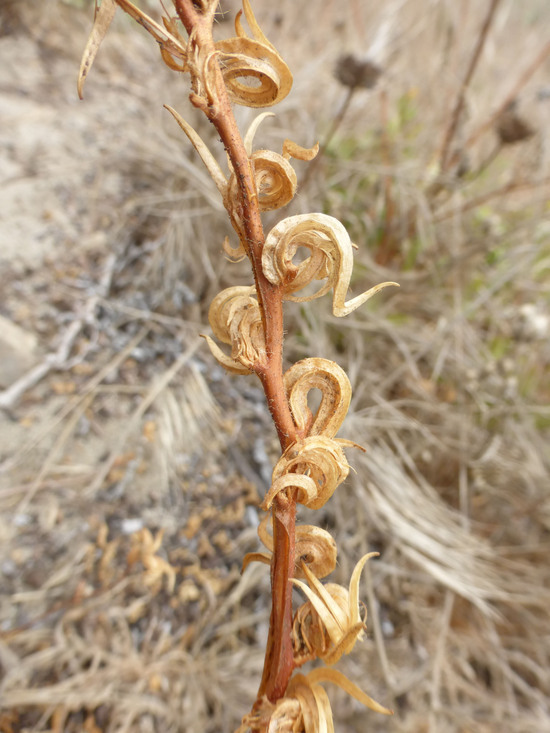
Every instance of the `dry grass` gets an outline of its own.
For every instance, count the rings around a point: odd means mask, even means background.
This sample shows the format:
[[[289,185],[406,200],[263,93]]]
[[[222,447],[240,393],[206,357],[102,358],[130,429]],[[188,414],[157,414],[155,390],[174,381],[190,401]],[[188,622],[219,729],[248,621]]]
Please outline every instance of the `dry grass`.
[[[497,138],[491,128],[466,145],[513,90],[547,42],[550,16],[545,2],[500,2],[471,82],[451,150],[463,168],[436,179],[435,168],[461,81],[478,38],[483,15],[476,2],[349,2],[257,5],[259,19],[295,72],[295,87],[276,120],[265,123],[258,142],[277,149],[286,135],[305,145],[324,138],[346,94],[331,75],[338,55],[372,49],[384,72],[376,91],[356,93],[331,143],[294,205],[299,210],[323,210],[344,220],[357,244],[356,292],[381,279],[397,279],[403,287],[342,322],[334,320],[324,303],[289,308],[287,359],[317,354],[337,360],[349,373],[355,389],[346,434],[369,448],[349,457],[357,473],[324,508],[324,521],[338,540],[342,579],[363,553],[376,548],[382,555],[366,571],[362,595],[369,609],[369,638],[342,668],[397,715],[386,721],[333,696],[338,732],[393,731],[539,733],[549,729],[550,463],[549,186],[549,62],[544,60],[520,89],[519,112],[537,132],[524,142],[504,146],[492,160]],[[50,206],[56,245],[23,264],[12,254],[1,263],[4,313],[39,335],[45,353],[55,352],[72,322],[81,320],[67,359],[26,391],[1,420],[0,731],[140,731],[230,732],[255,696],[267,626],[269,578],[263,566],[238,574],[243,554],[256,549],[257,503],[269,480],[276,440],[255,382],[231,379],[213,364],[199,341],[210,298],[221,286],[249,280],[245,267],[229,265],[219,253],[226,227],[213,187],[160,105],[167,101],[186,115],[185,82],[163,71],[151,43],[122,19],[108,38],[80,108],[71,95],[90,14],[53,1],[31,29],[32,2],[0,38],[0,58],[31,57],[4,85],[13,106],[24,91],[34,110],[13,108],[25,125],[34,113],[37,139],[62,125],[50,155],[29,151],[13,122],[14,159],[26,164],[31,187],[56,177]],[[42,221],[28,201],[26,226]]]

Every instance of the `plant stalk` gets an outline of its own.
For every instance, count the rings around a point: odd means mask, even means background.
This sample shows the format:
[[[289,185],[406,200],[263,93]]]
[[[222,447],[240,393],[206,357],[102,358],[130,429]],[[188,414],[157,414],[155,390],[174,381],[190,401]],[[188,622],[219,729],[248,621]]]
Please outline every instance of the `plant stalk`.
[[[266,349],[265,364],[258,364],[255,370],[261,381],[283,451],[299,437],[285,392],[283,378],[283,324],[282,287],[271,284],[263,274],[261,259],[265,238],[261,218],[253,169],[236,122],[219,65],[216,59],[212,66],[214,72],[215,104],[202,107],[195,95],[191,95],[191,102],[202,109],[217,131],[229,157],[237,178],[239,191],[239,210],[235,212],[243,225],[244,233],[235,226],[235,217],[231,218],[251,262],[264,329]],[[294,574],[296,499],[280,496],[275,499],[273,510],[273,558],[271,570],[272,606],[264,669],[258,697],[265,695],[274,703],[284,695],[294,667],[291,637],[292,623],[292,585],[290,581]],[[175,0],[176,10],[189,36],[193,36],[198,47],[208,56],[216,53],[212,33],[212,18],[198,10],[191,0]]]

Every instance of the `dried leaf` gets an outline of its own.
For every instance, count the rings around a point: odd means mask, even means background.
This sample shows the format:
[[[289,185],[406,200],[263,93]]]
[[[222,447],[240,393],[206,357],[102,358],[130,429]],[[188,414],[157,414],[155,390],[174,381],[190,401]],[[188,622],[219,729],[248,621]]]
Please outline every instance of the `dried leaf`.
[[[167,110],[171,113],[181,128],[185,133],[193,145],[203,162],[215,183],[225,203],[227,195],[227,180],[222,170],[207,146],[192,126],[188,123],[170,106],[164,105]]]
[[[98,50],[103,40],[114,17],[117,5],[116,0],[103,0],[99,5],[99,0],[95,0],[95,7],[94,24],[86,45],[82,58],[78,77],[77,88],[79,98],[83,100],[83,87],[88,74],[92,66]]]

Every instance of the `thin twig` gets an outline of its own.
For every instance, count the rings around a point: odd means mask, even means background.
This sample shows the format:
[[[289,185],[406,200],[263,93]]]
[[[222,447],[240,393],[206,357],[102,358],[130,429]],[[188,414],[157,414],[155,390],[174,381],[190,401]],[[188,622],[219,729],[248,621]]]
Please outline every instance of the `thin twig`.
[[[450,209],[434,216],[432,220],[433,223],[439,223],[448,219],[462,214],[469,210],[485,204],[489,200],[500,197],[519,190],[535,188],[550,185],[550,178],[545,178],[539,181],[511,181],[504,185],[479,196],[471,199],[459,207]]]
[[[464,78],[460,87],[450,119],[449,123],[446,129],[440,155],[440,171],[446,171],[450,164],[449,157],[450,148],[456,132],[464,105],[467,90],[476,68],[486,41],[489,29],[500,0],[491,0],[487,14],[480,30],[476,45]]]
[[[463,150],[470,148],[475,143],[488,131],[492,129],[497,121],[508,107],[517,97],[520,92],[539,67],[543,64],[550,54],[550,41],[543,46],[543,47],[537,55],[521,74],[509,92],[505,96],[499,105],[493,113],[469,135],[463,146]],[[452,167],[458,160],[460,152],[455,152],[449,161],[447,168]]]

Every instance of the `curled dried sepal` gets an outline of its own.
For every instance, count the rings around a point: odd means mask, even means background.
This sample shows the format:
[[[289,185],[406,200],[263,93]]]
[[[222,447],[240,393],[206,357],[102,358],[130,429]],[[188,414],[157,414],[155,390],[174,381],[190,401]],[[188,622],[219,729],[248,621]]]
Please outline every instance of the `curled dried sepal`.
[[[289,139],[285,139],[283,143],[283,157],[286,159],[292,158],[306,162],[313,160],[319,152],[319,143],[317,143],[311,148],[306,148],[301,146]]]
[[[349,475],[349,465],[342,449],[338,442],[324,436],[311,436],[297,442],[287,448],[277,463],[273,472],[272,484],[261,505],[263,510],[268,510],[278,493],[295,488],[297,501],[311,509],[319,509],[327,502],[337,488]]]
[[[350,653],[356,641],[362,638],[362,633],[365,628],[365,622],[360,617],[359,610],[358,587],[361,573],[367,560],[379,553],[368,553],[355,565],[348,590],[336,584],[322,585],[308,567],[304,566],[303,571],[309,585],[297,580],[291,581],[302,590],[308,599],[308,603],[304,604],[296,613],[293,631],[293,642],[301,664],[309,658],[321,657],[327,664],[333,664],[344,654]],[[326,631],[324,635],[319,633],[319,620]]]
[[[291,201],[295,193],[297,185],[297,179],[296,174],[290,163],[277,153],[267,150],[260,150],[253,153],[250,158],[253,167],[259,207],[260,211],[274,210],[286,205]],[[239,202],[239,185],[236,177],[233,172],[229,184],[229,198],[233,207]]]
[[[335,316],[341,317],[349,314],[383,288],[398,284],[394,282],[384,282],[353,298],[346,303],[345,299],[351,278],[353,262],[352,243],[344,226],[335,218],[325,214],[318,213],[288,217],[277,224],[267,235],[262,255],[262,268],[265,276],[273,285],[283,286],[285,299],[300,302],[310,301],[333,290],[333,312]],[[316,280],[327,280],[314,294],[300,296],[295,294]],[[310,256],[295,265],[293,260],[301,246],[311,251]]]
[[[311,525],[296,526],[295,535],[295,576],[299,578],[305,577],[302,564],[305,564],[316,577],[323,578],[330,574],[336,566],[337,552],[336,544],[330,533],[318,527]],[[273,553],[273,538],[267,529],[267,525],[270,519],[270,514],[266,514],[258,528],[258,534],[261,541],[269,551]],[[252,562],[257,561],[271,565],[272,555],[265,553],[248,553],[243,562],[243,571]]]
[[[393,715],[392,711],[374,700],[353,683],[342,673],[334,669],[321,667],[311,671],[306,675],[297,674],[291,679],[286,692],[286,697],[295,697],[299,699],[302,695],[298,694],[308,688],[312,691],[317,704],[316,708],[310,709],[308,718],[316,723],[311,726],[305,725],[305,733],[317,733],[324,730],[333,732],[332,715],[328,697],[319,695],[319,689],[324,692],[319,683],[324,682],[332,682],[342,689],[365,706],[376,712],[387,715]],[[306,712],[302,707],[302,714],[306,724]]]
[[[327,577],[336,567],[337,551],[337,546],[332,536],[327,531],[312,525],[301,525],[296,528],[295,553],[295,576],[299,578],[303,577],[302,562],[319,578]]]
[[[250,369],[224,353],[210,336],[204,334],[200,334],[206,341],[212,355],[221,366],[222,366],[230,373],[238,375],[244,375],[252,373]]]
[[[274,210],[283,207],[291,201],[295,194],[297,186],[297,179],[295,171],[287,160],[279,154],[269,150],[258,150],[252,154],[251,159],[254,170],[260,211]]]
[[[222,247],[228,258],[233,262],[238,262],[242,260],[247,256],[245,249],[241,241],[235,248],[231,245],[228,237],[226,236],[222,245]]]
[[[332,438],[338,431],[348,411],[352,393],[350,381],[345,372],[339,365],[330,360],[318,357],[313,357],[301,360],[290,367],[284,374],[284,381],[285,389],[294,420],[299,430],[309,435],[321,435]],[[322,396],[317,412],[313,415],[308,405],[308,395],[311,389],[319,389]]]
[[[235,103],[251,107],[266,107],[276,104],[286,97],[292,86],[292,75],[288,67],[262,32],[255,18],[248,0],[243,0],[244,13],[255,39],[249,38],[242,27],[239,12],[235,24],[237,37],[217,42],[216,47],[224,80],[230,97]]]

